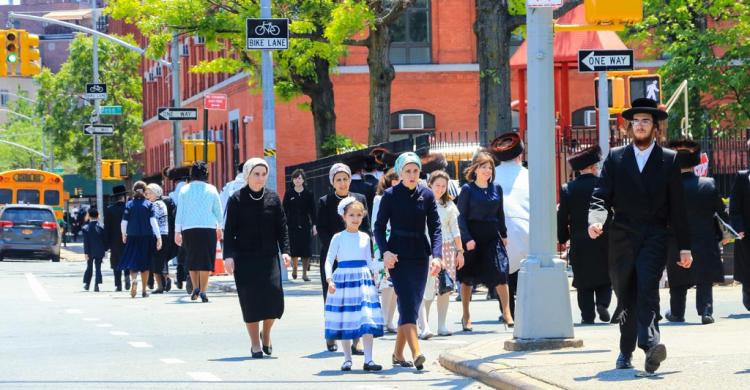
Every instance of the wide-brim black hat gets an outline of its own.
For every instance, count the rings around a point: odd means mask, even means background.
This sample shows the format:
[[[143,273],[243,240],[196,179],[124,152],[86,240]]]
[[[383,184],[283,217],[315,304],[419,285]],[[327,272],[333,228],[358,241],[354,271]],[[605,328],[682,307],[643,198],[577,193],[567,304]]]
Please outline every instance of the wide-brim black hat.
[[[365,169],[369,155],[359,152],[358,152],[344,158],[343,163],[347,165],[351,169],[352,173],[356,173],[361,171]]]
[[[117,196],[126,195],[128,192],[125,186],[123,185],[117,185],[112,188],[112,196]]]
[[[498,137],[492,141],[488,150],[493,155],[497,161],[509,161],[521,155],[524,151],[524,144],[518,133],[513,132],[509,132]]]
[[[598,163],[601,159],[601,151],[600,146],[597,145],[590,147],[583,150],[570,156],[567,160],[573,170],[580,171],[586,168]]]
[[[632,121],[635,114],[642,113],[651,114],[655,121],[660,121],[668,118],[668,113],[665,111],[658,108],[658,103],[652,99],[644,98],[638,98],[631,103],[631,108],[624,111],[621,116],[627,120]]]
[[[676,151],[677,153],[677,161],[681,169],[695,167],[701,163],[700,154],[701,147],[699,143],[689,139],[677,139],[669,142],[668,147]]]
[[[423,173],[428,174],[440,170],[445,170],[448,166],[448,162],[444,155],[440,153],[436,153],[434,154],[429,154],[421,158],[422,169],[421,170]]]
[[[208,177],[208,164],[203,161],[195,161],[190,168],[190,180],[206,180]]]
[[[172,167],[165,169],[164,174],[166,177],[173,181],[177,181],[188,180],[190,173],[190,166],[181,166],[177,167]]]
[[[388,149],[380,147],[376,147],[371,150],[369,154],[373,157],[376,163],[381,166],[381,169],[385,171],[387,169],[395,166],[395,162],[398,156],[398,155],[391,152]]]

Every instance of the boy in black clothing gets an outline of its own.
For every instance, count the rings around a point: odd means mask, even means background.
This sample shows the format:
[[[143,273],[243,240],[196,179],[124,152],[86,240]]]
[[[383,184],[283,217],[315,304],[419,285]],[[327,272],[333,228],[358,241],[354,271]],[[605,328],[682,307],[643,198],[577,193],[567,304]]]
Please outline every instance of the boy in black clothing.
[[[95,207],[91,207],[88,211],[89,220],[82,228],[85,256],[87,263],[87,267],[83,277],[84,289],[88,291],[90,287],[90,283],[92,278],[92,265],[95,265],[96,275],[94,291],[99,292],[99,286],[102,282],[101,264],[104,256],[107,249],[103,227],[98,222],[98,212]]]

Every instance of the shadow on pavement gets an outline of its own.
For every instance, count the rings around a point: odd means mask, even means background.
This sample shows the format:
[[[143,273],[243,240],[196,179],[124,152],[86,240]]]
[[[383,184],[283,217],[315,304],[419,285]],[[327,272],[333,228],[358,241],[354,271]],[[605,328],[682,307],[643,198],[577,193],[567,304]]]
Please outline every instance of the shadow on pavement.
[[[636,377],[636,374],[642,371],[631,369],[623,370],[613,369],[610,370],[602,371],[593,376],[588,376],[572,378],[577,382],[582,382],[594,380],[605,382],[619,382],[641,380],[662,380],[664,376],[679,373],[682,371],[657,372],[655,376],[647,377]]]
[[[600,353],[608,353],[612,351],[608,349],[600,349],[598,350],[585,350],[563,351],[558,351],[550,352],[551,355],[569,355],[579,354]]]
[[[722,318],[729,319],[745,319],[750,318],[750,313],[746,313],[744,314],[732,314],[726,317],[722,317]]]
[[[310,359],[324,359],[343,356],[343,352],[334,352],[323,351],[316,353],[305,356],[303,356],[303,358]]]
[[[217,362],[241,362],[251,360],[255,360],[250,356],[244,356],[240,357],[232,357],[213,359],[208,359],[208,361]]]
[[[750,369],[746,369],[746,370],[735,372],[735,374],[750,374]]]

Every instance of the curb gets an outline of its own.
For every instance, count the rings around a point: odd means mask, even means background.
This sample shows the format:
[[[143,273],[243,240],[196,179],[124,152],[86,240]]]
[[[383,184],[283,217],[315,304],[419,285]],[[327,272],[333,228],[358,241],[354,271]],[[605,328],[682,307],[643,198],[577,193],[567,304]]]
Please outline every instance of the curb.
[[[438,360],[443,367],[457,374],[475,379],[485,384],[497,389],[508,390],[558,390],[562,388],[550,384],[536,379],[517,371],[512,367],[494,363],[486,362],[482,357],[466,352],[461,349],[457,349],[441,353]]]

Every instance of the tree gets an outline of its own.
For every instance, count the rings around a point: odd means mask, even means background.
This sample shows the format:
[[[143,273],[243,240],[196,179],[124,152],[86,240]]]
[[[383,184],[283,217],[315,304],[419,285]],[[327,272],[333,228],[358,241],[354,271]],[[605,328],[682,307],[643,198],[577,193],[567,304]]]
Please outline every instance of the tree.
[[[525,0],[475,0],[476,16],[474,27],[476,38],[480,77],[480,102],[479,125],[480,133],[486,130],[488,139],[479,140],[485,143],[504,133],[509,132],[512,127],[511,105],[510,46],[512,34],[526,23],[526,17]],[[554,11],[554,18],[558,18],[582,3],[582,0],[566,0],[563,6]]]
[[[660,55],[667,58],[666,64],[658,70],[664,83],[663,90],[668,93],[663,96],[669,96],[683,80],[689,80],[690,131],[694,137],[704,135],[704,129],[713,128],[718,134],[729,134],[747,128],[750,124],[750,62],[750,43],[747,39],[750,34],[750,5],[749,1],[721,0],[691,1],[686,0],[644,0],[644,21],[628,32],[628,40],[644,42],[648,54],[654,57]],[[679,122],[684,114],[682,105],[678,103],[670,117],[670,129],[680,129]]]
[[[37,151],[42,152],[41,130],[39,125],[39,120],[34,117],[34,107],[32,103],[21,99],[11,98],[7,107],[7,109],[32,118],[32,120],[27,119],[10,113],[6,113],[6,122],[0,125],[0,140],[16,143]],[[19,147],[3,143],[0,143],[0,171],[4,171],[12,169],[31,168],[40,168],[42,158],[36,154]],[[19,87],[18,90],[12,92],[18,95],[25,96]]]
[[[153,58],[161,57],[165,53],[173,31],[183,34],[195,34],[205,37],[207,48],[217,51],[225,48],[231,55],[200,63],[190,71],[199,73],[219,72],[232,74],[241,71],[254,75],[259,74],[260,52],[245,50],[245,19],[252,17],[258,17],[260,13],[259,1],[223,2],[216,0],[146,0],[139,2],[128,0],[115,0],[110,3],[108,10],[114,18],[134,23],[149,40],[149,55]],[[286,101],[305,94],[310,100],[309,105],[313,118],[317,156],[323,156],[322,143],[336,132],[336,120],[334,94],[330,71],[346,53],[346,46],[341,43],[333,43],[325,37],[325,32],[332,22],[332,13],[339,0],[275,0],[274,5],[274,16],[291,18],[291,38],[288,50],[274,52],[275,93]],[[256,84],[258,79],[251,77],[251,84]]]
[[[56,157],[75,159],[79,173],[90,177],[94,177],[93,137],[83,133],[83,125],[91,122],[93,104],[87,102],[80,96],[85,90],[85,85],[93,80],[92,59],[92,39],[79,33],[69,47],[70,55],[57,74],[52,74],[47,68],[36,78],[40,85],[36,109],[38,115],[46,115],[45,133],[52,134]],[[140,163],[136,158],[138,153],[142,152],[143,140],[140,125],[142,121],[142,86],[139,72],[140,54],[105,40],[99,39],[98,47],[100,81],[107,84],[109,97],[100,104],[122,105],[123,111],[122,116],[100,117],[100,123],[114,124],[114,135],[101,137],[103,158],[126,160],[131,174],[140,169]],[[131,37],[119,37],[123,39],[133,42]]]

